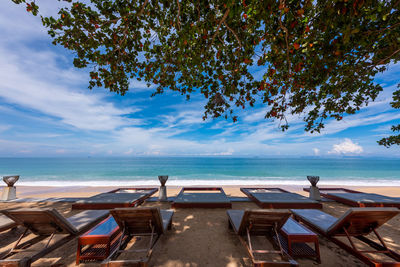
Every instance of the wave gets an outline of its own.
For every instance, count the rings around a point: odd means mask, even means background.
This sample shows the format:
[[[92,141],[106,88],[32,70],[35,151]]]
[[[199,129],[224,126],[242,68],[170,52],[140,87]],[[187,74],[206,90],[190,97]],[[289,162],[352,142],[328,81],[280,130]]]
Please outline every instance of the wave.
[[[260,185],[264,186],[273,185],[288,185],[305,186],[309,185],[309,182],[303,178],[303,180],[291,179],[275,179],[239,179],[219,180],[193,179],[189,180],[173,179],[168,180],[167,186],[203,186],[207,185],[218,186],[239,186]],[[159,186],[160,184],[158,180],[154,179],[147,179],[143,180],[89,180],[85,181],[79,180],[80,181],[72,180],[46,180],[24,181],[20,181],[17,185],[24,186],[50,186],[54,187],[73,186],[91,187],[110,186],[117,187],[140,186]],[[328,179],[318,183],[319,186],[339,185],[342,186],[400,186],[400,180],[378,179],[349,179],[351,180],[334,179],[328,180]]]

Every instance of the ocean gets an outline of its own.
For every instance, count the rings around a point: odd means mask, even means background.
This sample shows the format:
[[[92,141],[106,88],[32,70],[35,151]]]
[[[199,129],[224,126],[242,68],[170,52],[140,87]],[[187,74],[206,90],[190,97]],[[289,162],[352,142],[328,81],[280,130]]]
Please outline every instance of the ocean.
[[[261,158],[227,158],[223,157],[213,158],[162,157],[120,158],[113,157],[96,158],[0,158],[0,176],[16,174],[22,176],[16,185],[35,186],[124,186],[147,185],[159,185],[157,175],[169,175],[168,185],[184,186],[195,185],[310,185],[306,179],[307,175],[320,175],[320,185],[389,186],[400,186],[400,159],[371,159],[349,158],[338,159],[302,158],[277,158],[273,159]]]

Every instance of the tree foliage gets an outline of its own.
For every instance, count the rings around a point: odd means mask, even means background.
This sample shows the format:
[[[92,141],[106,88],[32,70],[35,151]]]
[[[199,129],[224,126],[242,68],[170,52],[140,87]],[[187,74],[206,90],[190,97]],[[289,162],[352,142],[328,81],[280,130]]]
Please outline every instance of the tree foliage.
[[[283,120],[289,114],[305,114],[306,131],[320,131],[324,126],[323,121],[328,118],[342,119],[343,114],[352,114],[375,99],[382,90],[381,86],[373,81],[375,75],[386,70],[390,62],[396,63],[400,58],[400,0],[379,0],[266,0],[262,1],[250,0],[200,0],[196,1],[174,0],[147,1],[105,0],[76,1],[64,0],[66,7],[60,9],[56,17],[40,17],[53,39],[53,43],[61,45],[75,53],[74,64],[77,68],[91,68],[89,87],[103,87],[123,95],[128,90],[130,80],[134,78],[158,85],[154,94],[161,94],[167,89],[177,91],[189,98],[193,91],[201,92],[208,100],[205,109],[205,116],[232,118],[236,122],[235,109],[251,106],[260,101],[269,107],[265,117]],[[39,14],[36,3],[23,0],[13,0],[17,4],[25,3],[29,12]],[[399,144],[399,136],[379,141],[383,145]],[[392,105],[395,109],[400,107],[399,89],[394,95]],[[261,75],[255,77],[254,70],[255,66],[261,69]],[[281,128],[286,129],[288,125],[284,123]]]

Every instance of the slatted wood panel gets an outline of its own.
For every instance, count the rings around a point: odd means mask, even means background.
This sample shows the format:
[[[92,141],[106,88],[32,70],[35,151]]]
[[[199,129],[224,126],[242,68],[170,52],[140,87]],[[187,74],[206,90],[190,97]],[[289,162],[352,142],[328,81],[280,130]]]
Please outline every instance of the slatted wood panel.
[[[11,218],[18,224],[26,227],[36,235],[51,235],[52,233],[63,234],[75,234],[78,232],[76,228],[71,225],[57,210],[53,209],[19,209],[17,210],[6,210],[2,212],[10,218]]]
[[[83,249],[82,252],[79,257],[78,262],[83,261],[99,260],[103,260],[107,258],[109,256],[110,252],[112,252],[118,248],[120,238],[122,234],[121,232],[115,236],[110,242],[109,252],[107,249],[107,244],[98,244],[90,245]]]
[[[370,233],[375,229],[376,229],[400,213],[400,210],[396,208],[352,208],[347,211],[337,222],[328,229],[328,234],[345,234],[343,228],[347,228],[346,229],[350,235],[366,235]]]
[[[278,211],[256,210],[245,210],[240,226],[238,230],[238,234],[242,235],[246,233],[246,228],[251,225],[250,230],[251,234],[260,235],[271,233],[276,225],[278,231],[284,224],[290,216],[290,212],[287,210]]]
[[[158,208],[120,208],[109,211],[110,212],[120,227],[125,230],[127,234],[136,234],[151,233],[150,221],[155,228],[155,232],[159,234],[163,234],[163,226],[161,217],[160,212]]]
[[[291,256],[310,257],[315,257],[318,261],[319,256],[314,249],[311,248],[308,244],[298,242],[300,243],[292,243],[291,246],[292,253]],[[288,242],[285,237],[279,234],[278,237],[283,249],[284,249],[287,254],[288,252]],[[274,237],[275,240],[277,240],[277,237]]]

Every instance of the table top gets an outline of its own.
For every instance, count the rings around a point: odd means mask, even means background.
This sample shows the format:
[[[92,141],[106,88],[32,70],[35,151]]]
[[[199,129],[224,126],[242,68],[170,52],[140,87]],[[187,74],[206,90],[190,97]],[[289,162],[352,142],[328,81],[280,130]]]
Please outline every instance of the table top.
[[[112,216],[110,216],[104,220],[96,226],[87,232],[83,235],[80,237],[99,236],[109,236],[113,234],[116,229],[118,229],[119,226],[118,225]]]
[[[307,235],[316,236],[316,234],[304,226],[298,223],[298,222],[291,218],[289,218],[282,228],[281,228],[284,233],[288,235]]]

